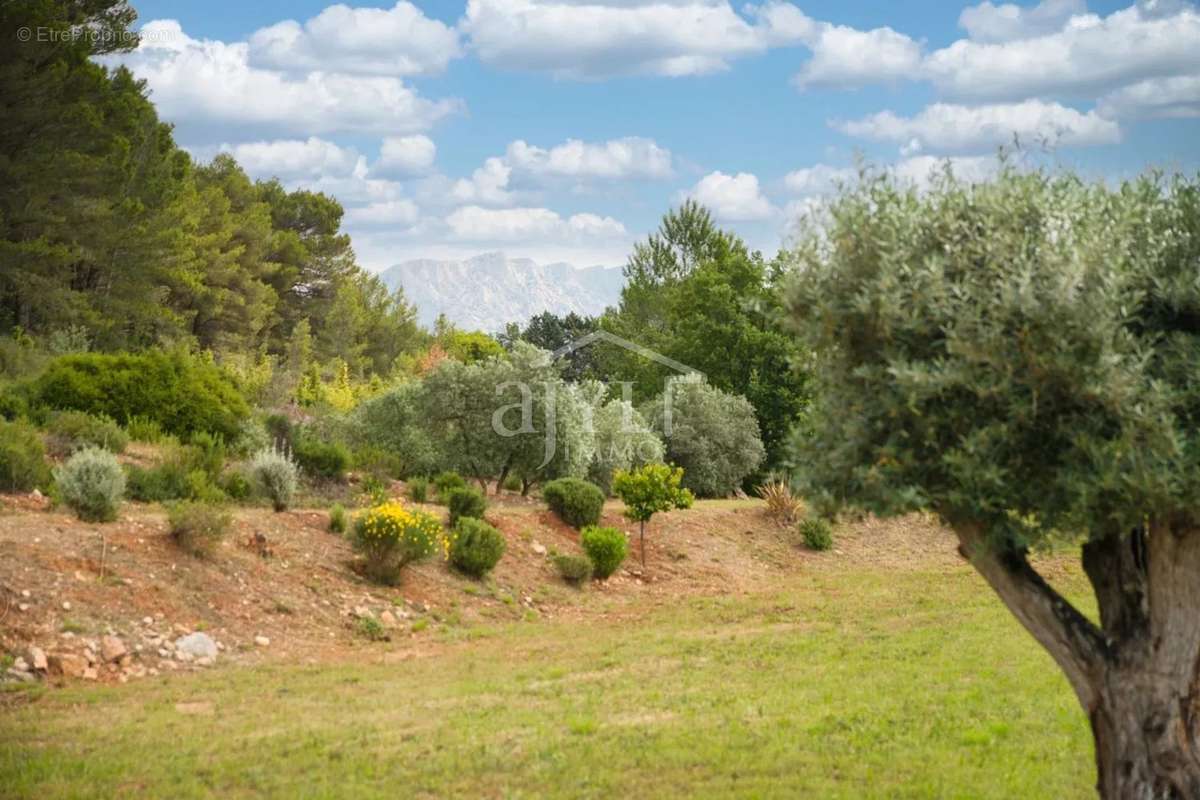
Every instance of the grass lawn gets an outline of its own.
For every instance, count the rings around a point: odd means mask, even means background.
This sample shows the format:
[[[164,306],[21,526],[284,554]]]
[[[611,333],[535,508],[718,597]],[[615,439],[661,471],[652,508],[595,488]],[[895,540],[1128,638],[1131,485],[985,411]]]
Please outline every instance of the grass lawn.
[[[965,564],[961,569],[819,569],[789,578],[776,591],[749,596],[683,600],[627,619],[579,622],[537,621],[475,630],[467,640],[447,641],[427,657],[392,663],[218,669],[201,675],[149,680],[121,687],[78,687],[44,693],[34,701],[0,713],[0,797],[437,797],[459,795],[494,797],[1046,797],[1059,799],[1093,797],[1092,746],[1084,717],[1061,674]],[[1064,578],[1068,592],[1084,586],[1073,571]],[[387,652],[387,644],[363,649],[364,657]]]

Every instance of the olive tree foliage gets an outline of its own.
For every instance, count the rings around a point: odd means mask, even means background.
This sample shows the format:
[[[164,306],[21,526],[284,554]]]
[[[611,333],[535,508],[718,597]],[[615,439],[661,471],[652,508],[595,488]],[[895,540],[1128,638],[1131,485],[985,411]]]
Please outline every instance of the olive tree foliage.
[[[443,459],[440,443],[434,439],[425,415],[428,394],[425,385],[413,379],[359,404],[347,418],[347,427],[351,438],[357,446],[378,448],[399,458],[403,475],[430,475],[440,470]]]
[[[702,498],[732,494],[763,462],[765,453],[753,407],[744,397],[725,392],[711,385],[697,374],[692,373],[672,379],[663,393],[646,405],[643,411],[653,430],[664,439],[667,461],[684,468],[683,486]]]
[[[608,494],[612,494],[612,484],[614,472],[621,470],[627,471],[646,464],[662,462],[665,456],[665,448],[663,442],[650,426],[646,419],[629,401],[615,398],[597,404],[593,412],[594,454],[588,469],[588,479],[600,487]]]
[[[796,246],[789,308],[803,340],[815,353],[815,399],[798,462],[807,491],[833,509],[850,506],[890,515],[925,509],[939,514],[956,533],[965,556],[1065,673],[1094,727],[1100,791],[1104,797],[1200,798],[1200,456],[1200,180],[1149,175],[1114,187],[1069,175],[1017,171],[1005,165],[994,182],[969,186],[945,172],[923,193],[885,175],[865,178],[833,200]],[[1033,548],[1057,540],[1082,541],[1082,563],[1096,595],[1100,622],[1095,624],[1045,582],[1027,558]]]

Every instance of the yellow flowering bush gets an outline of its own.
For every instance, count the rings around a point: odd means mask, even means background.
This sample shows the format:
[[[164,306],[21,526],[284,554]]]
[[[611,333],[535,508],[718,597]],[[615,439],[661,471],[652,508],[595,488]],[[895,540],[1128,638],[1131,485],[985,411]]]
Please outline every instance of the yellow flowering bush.
[[[435,516],[416,509],[410,509],[397,500],[378,505],[362,513],[356,518],[352,533],[352,542],[355,549],[365,556],[367,574],[374,579],[387,583],[394,583],[403,567],[409,563],[431,556],[443,540],[441,524]]]

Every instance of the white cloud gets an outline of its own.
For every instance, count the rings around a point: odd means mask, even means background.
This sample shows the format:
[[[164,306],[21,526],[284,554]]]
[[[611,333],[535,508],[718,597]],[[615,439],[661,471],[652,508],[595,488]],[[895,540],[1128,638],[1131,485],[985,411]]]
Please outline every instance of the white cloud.
[[[1033,7],[1024,7],[1009,3],[996,5],[986,1],[964,9],[960,14],[959,23],[973,40],[985,42],[1000,42],[1024,39],[1058,32],[1071,17],[1087,13],[1086,0],[1044,0]]]
[[[887,110],[858,120],[834,123],[836,129],[851,136],[901,143],[906,154],[930,150],[946,152],[980,151],[1011,143],[1014,135],[1025,141],[1039,142],[1050,145],[1077,146],[1116,143],[1122,135],[1117,124],[1093,111],[1083,113],[1063,105],[1035,100],[1028,100],[1020,103],[971,106],[936,103],[927,107],[914,117],[900,117]]]
[[[317,72],[297,77],[249,65],[247,44],[194,39],[183,33],[178,21],[160,20],[148,23],[142,30],[149,32],[135,52],[104,59],[126,64],[138,77],[146,80],[160,115],[169,121],[193,124],[193,139],[201,130],[220,137],[223,125],[236,124],[250,128],[318,135],[340,132],[382,132],[397,134],[424,130],[461,107],[457,100],[426,100],[395,77],[373,77]]]
[[[784,184],[789,191],[798,195],[819,195],[833,190],[840,184],[852,183],[857,177],[858,172],[855,168],[847,167],[835,167],[823,164],[796,170],[787,174],[784,179]]]
[[[953,96],[980,99],[1022,99],[1034,96],[1091,96],[1114,87],[1150,79],[1200,73],[1200,14],[1184,3],[1166,6],[1144,3],[1102,17],[1090,14],[1072,17],[1061,31],[1040,37],[998,43],[960,40],[927,56],[922,72],[941,90]]]
[[[997,172],[998,162],[995,157],[985,156],[965,156],[948,158],[923,155],[904,159],[888,168],[901,180],[914,184],[921,188],[929,186],[933,179],[948,167],[957,178],[969,182],[985,181]]]
[[[345,218],[347,225],[378,226],[408,226],[413,224],[421,217],[418,207],[413,201],[404,198],[373,203],[365,206],[348,209]]]
[[[1146,80],[1122,88],[1101,97],[1099,111],[1106,116],[1117,117],[1166,117],[1171,118],[1200,117],[1200,74]]]
[[[397,76],[438,73],[445,69],[448,62],[461,54],[458,32],[439,21],[427,18],[416,6],[402,0],[390,9],[352,8],[341,4],[329,6],[302,25],[294,20],[286,20],[257,31],[249,38],[249,58],[252,65],[282,70],[360,73]]]
[[[452,189],[454,198],[461,202],[471,202],[503,205],[513,201],[514,195],[508,188],[511,169],[500,157],[489,157],[483,166],[475,170],[470,178],[457,180]]]
[[[738,15],[726,0],[664,0],[643,3],[620,0],[593,0],[585,3],[572,0],[469,0],[460,28],[470,37],[470,46],[484,63],[504,68],[548,72],[562,78],[589,79],[618,75],[647,74],[667,76],[702,75],[727,69],[732,59],[762,52],[770,45],[787,40],[789,31],[781,27],[785,21],[795,24],[795,16],[779,10],[769,19],[761,16],[757,25]],[[773,28],[771,19],[781,20]]]
[[[917,74],[921,63],[921,45],[909,37],[886,27],[865,31],[820,22],[807,43],[814,54],[795,77],[795,83],[801,88],[816,88],[821,87],[848,88],[878,81],[913,79]]]
[[[672,175],[672,156],[670,151],[657,145],[653,140],[636,137],[627,137],[599,143],[590,143],[572,139],[549,149],[545,149],[531,145],[522,140],[513,141],[506,150],[505,159],[512,168],[537,176],[556,176],[576,178],[626,179],[631,178],[663,178]]]
[[[490,209],[472,205],[457,209],[445,218],[452,235],[456,239],[486,242],[521,241],[533,239],[544,240],[571,240],[583,238],[613,238],[626,236],[625,227],[617,220],[588,213],[575,214],[565,219],[556,212],[546,208],[528,208]]]
[[[221,145],[218,150],[230,153],[250,175],[263,178],[277,177],[284,181],[306,178],[319,178],[326,175],[346,176],[356,173],[365,173],[365,160],[352,148],[344,148],[332,142],[315,137],[310,137],[306,140],[277,140]]]
[[[424,174],[432,168],[436,157],[436,145],[428,136],[418,134],[401,137],[385,137],[381,143],[380,156],[371,166],[371,173],[377,175],[408,176]]]
[[[758,179],[755,175],[743,172],[733,176],[716,170],[704,177],[686,194],[701,204],[711,209],[718,218],[728,221],[748,221],[766,219],[776,211],[761,191]]]

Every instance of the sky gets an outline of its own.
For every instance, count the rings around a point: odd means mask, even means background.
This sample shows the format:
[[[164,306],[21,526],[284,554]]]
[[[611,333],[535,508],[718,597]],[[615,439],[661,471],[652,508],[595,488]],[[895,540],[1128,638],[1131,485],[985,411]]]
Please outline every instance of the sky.
[[[769,255],[785,243],[796,218],[866,163],[920,184],[945,159],[963,178],[984,178],[996,168],[996,149],[1018,140],[1028,159],[1112,182],[1148,169],[1200,170],[1200,9],[1184,0],[1140,0],[1132,4],[1049,0],[1036,4],[926,2],[885,3],[688,0],[472,0],[362,5],[292,0],[134,1],[143,37],[138,50],[114,58],[146,81],[161,116],[174,125],[177,142],[201,160],[230,151],[252,176],[328,193],[341,201],[360,264],[375,271],[412,258],[464,258],[487,251],[583,266],[623,264],[634,242],[653,232],[664,211],[690,197],[708,205],[720,223]]]

